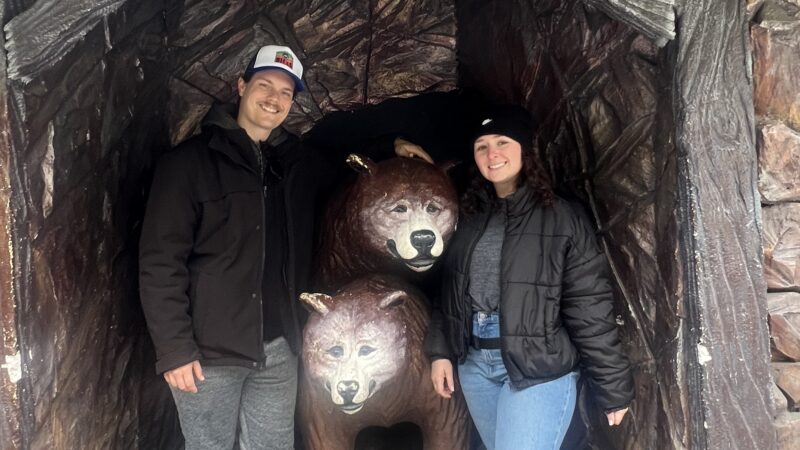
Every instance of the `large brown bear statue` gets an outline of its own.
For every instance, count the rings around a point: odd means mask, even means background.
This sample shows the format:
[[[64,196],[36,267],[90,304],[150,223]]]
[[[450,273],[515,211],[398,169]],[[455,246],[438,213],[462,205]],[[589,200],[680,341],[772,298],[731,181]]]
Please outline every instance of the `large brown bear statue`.
[[[318,260],[320,285],[327,289],[335,289],[366,273],[392,273],[413,281],[419,281],[418,275],[428,271],[441,255],[455,229],[458,216],[458,198],[454,187],[446,172],[447,167],[439,167],[418,159],[394,158],[376,163],[363,156],[349,155],[348,164],[360,172],[354,182],[347,186],[329,202],[324,218]]]
[[[405,421],[421,427],[424,450],[461,450],[467,448],[469,435],[469,417],[463,397],[455,395],[448,401],[435,394],[430,378],[430,363],[423,351],[423,342],[430,318],[427,302],[418,291],[396,278],[379,275],[372,275],[355,280],[333,295],[303,293],[300,299],[312,313],[304,330],[303,371],[300,381],[300,407],[306,450],[353,450],[358,432],[370,426],[388,427]]]

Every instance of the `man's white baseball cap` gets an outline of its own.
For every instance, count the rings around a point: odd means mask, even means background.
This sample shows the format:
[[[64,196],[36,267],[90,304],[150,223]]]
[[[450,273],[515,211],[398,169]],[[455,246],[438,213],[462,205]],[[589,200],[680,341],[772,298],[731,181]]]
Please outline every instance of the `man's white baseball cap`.
[[[302,80],[303,67],[300,61],[289,47],[273,45],[268,45],[260,48],[256,54],[252,58],[245,71],[245,77],[264,70],[282,70],[291,76],[295,84],[295,92],[299,92],[305,90],[305,86]]]

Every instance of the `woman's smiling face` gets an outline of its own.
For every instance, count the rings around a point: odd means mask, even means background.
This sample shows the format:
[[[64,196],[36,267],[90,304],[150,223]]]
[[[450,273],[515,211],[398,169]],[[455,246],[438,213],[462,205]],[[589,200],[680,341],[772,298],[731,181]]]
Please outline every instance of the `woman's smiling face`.
[[[516,182],[522,168],[522,151],[520,143],[504,135],[493,134],[481,136],[475,140],[473,149],[475,162],[482,176],[493,184],[498,197],[505,197],[516,191]]]

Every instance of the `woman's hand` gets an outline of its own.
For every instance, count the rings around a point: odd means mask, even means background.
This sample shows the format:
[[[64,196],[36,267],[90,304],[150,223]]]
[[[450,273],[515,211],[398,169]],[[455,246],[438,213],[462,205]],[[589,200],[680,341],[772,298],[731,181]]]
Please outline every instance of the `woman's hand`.
[[[607,413],[607,415],[609,426],[615,426],[620,424],[628,411],[628,408],[626,408],[621,410]]]
[[[446,399],[450,399],[455,389],[453,374],[453,367],[451,361],[447,359],[439,359],[432,362],[431,367],[431,378],[435,390],[437,394]]]
[[[419,146],[403,139],[398,137],[394,141],[395,154],[401,157],[416,158],[414,157],[420,158],[431,164],[435,164],[430,155]]]

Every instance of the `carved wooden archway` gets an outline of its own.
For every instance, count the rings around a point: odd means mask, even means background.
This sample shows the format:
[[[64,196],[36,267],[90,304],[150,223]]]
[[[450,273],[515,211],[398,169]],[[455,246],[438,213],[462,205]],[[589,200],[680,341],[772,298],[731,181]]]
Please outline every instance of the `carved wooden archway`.
[[[744,2],[733,0],[582,0],[638,31],[662,49],[652,58],[660,72],[661,99],[655,149],[675,155],[673,166],[677,194],[675,222],[678,231],[672,257],[683,262],[675,284],[674,303],[667,302],[657,314],[672,316],[659,324],[673,340],[647,346],[668,381],[654,398],[667,412],[661,416],[667,425],[648,420],[632,425],[634,432],[661,434],[658,442],[678,448],[773,448],[774,434],[770,420],[765,286],[761,272],[751,85],[748,66],[747,20]],[[139,76],[150,76],[155,64],[171,64],[161,41],[150,38],[178,25],[175,12],[185,6],[172,2],[18,0],[4,4],[3,80],[0,92],[0,314],[3,351],[0,374],[0,441],[20,449],[20,443],[48,445],[55,438],[68,439],[74,418],[57,417],[36,409],[37,396],[47,397],[47,402],[65,404],[71,399],[59,390],[76,379],[57,375],[61,361],[51,355],[30,354],[30,347],[49,348],[34,338],[67,333],[64,322],[80,322],[73,314],[102,311],[111,326],[125,328],[137,320],[106,304],[85,304],[72,313],[39,311],[42,297],[57,305],[68,296],[94,295],[89,282],[78,289],[67,283],[56,286],[51,273],[68,264],[53,265],[50,272],[42,270],[48,250],[60,244],[58,227],[46,227],[43,186],[53,183],[53,173],[40,173],[39,165],[70,120],[93,132],[70,137],[86,158],[100,162],[85,173],[100,180],[107,174],[124,174],[136,187],[155,153],[151,146],[167,146],[166,109],[160,109],[147,118],[141,107],[148,105],[133,93],[108,88],[116,85],[141,87],[143,96],[165,95],[169,77],[159,73],[142,85]],[[77,215],[93,211],[88,205],[131,201],[133,208],[112,221],[101,206],[96,227],[105,222],[112,238],[102,240],[117,254],[97,254],[100,279],[123,291],[130,280],[111,269],[126,271],[131,249],[119,243],[134,234],[141,193],[107,181],[108,200],[79,182],[69,187]],[[108,372],[117,389],[131,389],[130,382],[146,372],[138,353],[147,351],[134,330],[109,334],[130,358]],[[92,76],[93,88],[83,87],[87,103],[98,90],[116,95],[97,116],[93,105],[74,106],[86,114],[57,113],[72,93],[53,88],[61,78]],[[207,64],[222,66],[230,62],[223,57],[190,54],[193,36],[183,37],[188,46],[171,50],[186,73],[200,74]],[[137,127],[150,133],[132,133],[113,143],[118,159],[106,153],[113,145],[101,141],[103,131],[135,122]],[[127,417],[124,421],[106,420],[117,427],[109,443],[130,442],[142,418]],[[226,26],[246,9],[269,2],[229,1],[230,9],[214,24]],[[97,230],[77,216],[75,226],[62,232],[84,232],[89,243]],[[251,36],[230,31],[217,43],[248,52],[234,40]],[[86,65],[103,63],[81,75],[81,65],[66,64],[64,58],[85,58]],[[455,81],[438,72],[428,86],[448,86]],[[81,341],[94,351],[105,348],[86,333]],[[455,40],[452,34],[435,43],[454,52]],[[46,394],[30,382],[31,375],[48,381]],[[274,2],[284,17],[288,6],[305,2]],[[127,45],[141,49],[146,58],[120,49]],[[36,115],[37,111],[50,109],[56,120]],[[132,158],[130,150],[150,153],[141,159]],[[210,83],[219,72],[202,73]],[[219,79],[219,92],[227,90],[226,81]],[[313,16],[299,25],[313,27]],[[33,325],[24,321],[32,317],[42,321]],[[631,317],[643,314],[633,305]],[[251,25],[258,19],[247,17],[243,22]],[[119,401],[133,412],[138,407]],[[522,2],[527,7],[545,2]],[[85,160],[75,158],[78,169]]]

